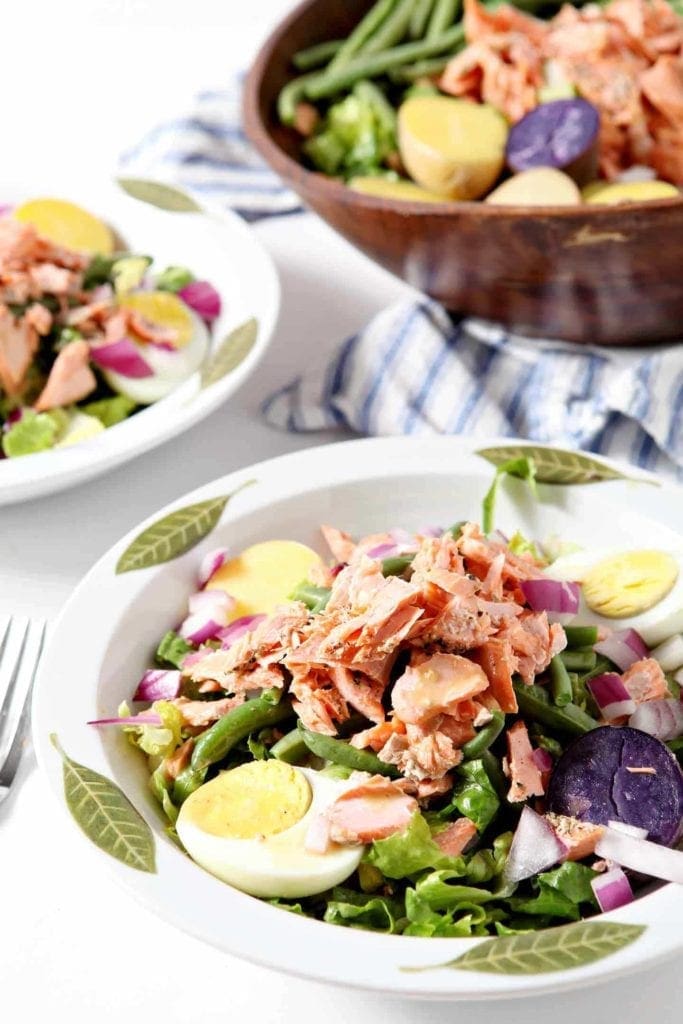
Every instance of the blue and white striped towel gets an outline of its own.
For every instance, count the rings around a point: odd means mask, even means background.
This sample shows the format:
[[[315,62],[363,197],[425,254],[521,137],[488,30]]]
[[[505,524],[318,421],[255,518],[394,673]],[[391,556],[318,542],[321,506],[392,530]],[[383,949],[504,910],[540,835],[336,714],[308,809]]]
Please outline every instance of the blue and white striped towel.
[[[628,460],[642,467],[683,479],[683,347],[673,345],[637,350],[578,348],[564,342],[529,340],[477,319],[454,320],[441,306],[423,297],[409,298],[381,312],[365,327],[331,352],[322,345],[316,365],[308,357],[305,369],[264,403],[264,413],[270,424],[296,432],[343,427],[365,434],[384,435],[441,433],[520,436],[540,442],[587,449]],[[299,199],[277,179],[250,147],[240,123],[240,81],[228,89],[200,93],[190,114],[158,126],[121,159],[126,173],[175,182],[198,195],[232,208],[251,220],[300,211]]]

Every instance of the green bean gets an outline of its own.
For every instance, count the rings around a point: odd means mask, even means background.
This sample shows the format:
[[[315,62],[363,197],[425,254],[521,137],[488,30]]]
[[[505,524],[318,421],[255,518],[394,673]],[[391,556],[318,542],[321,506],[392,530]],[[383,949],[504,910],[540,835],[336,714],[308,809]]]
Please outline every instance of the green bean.
[[[576,648],[591,647],[598,642],[598,629],[594,626],[565,626],[564,628],[567,639],[568,647],[573,649]]]
[[[292,715],[291,705],[285,700],[273,704],[272,697],[267,693],[260,697],[249,700],[230,711],[216,722],[206,731],[198,737],[193,751],[190,767],[195,773],[223,759],[237,742],[254,730],[277,724]]]
[[[354,56],[361,51],[367,42],[378,29],[393,10],[396,5],[397,0],[377,0],[364,17],[349,35],[328,66],[327,71],[331,72],[336,71],[347,65]]]
[[[430,16],[433,8],[434,0],[416,0],[415,7],[411,19],[409,27],[409,34],[412,39],[418,40],[423,38],[425,33]]]
[[[502,799],[506,798],[509,786],[501,767],[498,758],[489,750],[484,751],[481,756],[482,763],[489,779],[498,796]]]
[[[385,577],[402,575],[413,562],[415,554],[389,557],[382,560],[382,572]]]
[[[319,76],[319,72],[309,72],[309,73],[293,79],[285,85],[278,95],[277,104],[278,117],[283,124],[291,125],[295,122],[297,106],[304,99],[307,83]]]
[[[581,672],[590,672],[596,667],[597,661],[597,656],[593,650],[585,649],[578,649],[576,650],[566,650],[561,652],[559,656],[563,663],[566,669]]]
[[[308,749],[298,729],[294,728],[275,743],[270,749],[270,753],[271,757],[290,764],[297,764],[306,757],[308,753]]]
[[[464,29],[462,23],[454,26],[437,39],[405,43],[378,53],[367,56],[362,54],[338,68],[333,68],[334,60],[325,71],[311,74],[303,84],[302,91],[308,99],[315,100],[330,97],[352,86],[361,79],[378,77],[394,69],[410,63],[447,52],[451,52],[464,41]],[[302,79],[295,79],[286,89]]]
[[[313,754],[333,763],[345,766],[354,770],[385,775],[395,778],[400,777],[398,770],[393,766],[382,761],[373,753],[355,748],[345,741],[337,739],[308,730],[299,723],[298,728],[307,747]]]
[[[362,54],[367,55],[381,52],[392,46],[399,44],[406,37],[413,10],[414,0],[398,0],[397,5],[363,47]]]
[[[203,784],[207,769],[205,768],[195,772],[190,765],[180,772],[174,782],[172,798],[174,804],[178,806],[184,802],[191,794]]]
[[[480,757],[484,752],[488,750],[503,730],[505,723],[505,717],[504,713],[498,711],[494,711],[490,722],[481,729],[479,731],[475,737],[463,745],[462,752],[465,759],[469,760]]]
[[[526,716],[562,733],[578,736],[582,735],[598,726],[596,721],[571,702],[562,708],[552,704],[545,689],[536,685],[530,685],[514,682],[514,687],[520,711]]]
[[[378,120],[386,131],[391,134],[396,131],[397,116],[395,108],[389,103],[383,91],[373,82],[369,80],[362,80],[354,86],[353,92],[356,96],[370,106]]]
[[[430,18],[426,33],[426,39],[430,40],[438,38],[455,20],[460,8],[460,0],[436,0],[436,4]]]
[[[555,655],[552,659],[550,665],[551,678],[550,689],[554,704],[560,707],[564,707],[572,702],[574,693],[571,680],[566,667],[559,656]]]
[[[439,74],[443,71],[451,60],[451,56],[445,57],[438,57],[426,59],[396,70],[390,74],[391,80],[397,83],[411,83],[423,78],[429,78]]]
[[[312,612],[317,614],[325,608],[331,595],[331,588],[320,587],[314,585],[306,580],[302,580],[289,595],[289,599],[295,601],[299,601],[307,606]]]
[[[292,61],[297,70],[304,71],[308,71],[323,66],[336,55],[344,43],[344,40],[331,40],[312,45],[297,52],[292,56]]]

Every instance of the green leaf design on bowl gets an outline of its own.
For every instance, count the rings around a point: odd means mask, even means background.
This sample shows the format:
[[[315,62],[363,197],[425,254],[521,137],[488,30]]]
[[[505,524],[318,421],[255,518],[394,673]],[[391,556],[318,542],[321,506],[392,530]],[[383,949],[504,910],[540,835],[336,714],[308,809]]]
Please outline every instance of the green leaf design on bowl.
[[[631,480],[646,483],[656,483],[643,477],[629,477],[598,459],[580,452],[545,446],[523,445],[509,445],[478,450],[474,452],[497,467],[508,461],[527,457],[533,459],[536,479],[539,483],[562,484],[585,484],[616,479]]]
[[[202,207],[189,195],[178,187],[147,179],[131,178],[118,178],[117,183],[131,197],[163,210],[173,212],[204,212]]]
[[[556,972],[585,966],[596,962],[630,945],[645,931],[645,926],[603,921],[589,921],[575,923],[547,930],[494,938],[483,941],[456,958],[441,964],[418,968],[402,968],[407,971],[445,968],[508,975],[529,975]]]
[[[258,322],[255,318],[251,318],[228,334],[215,351],[210,354],[201,372],[201,382],[203,389],[215,383],[231,372],[242,363],[254,346],[258,335]]]
[[[78,825],[90,840],[102,850],[130,867],[140,871],[156,873],[154,839],[150,828],[140,814],[117,785],[104,776],[72,760],[63,750],[56,735],[52,734],[49,739],[62,758],[64,792],[68,809]]]
[[[123,552],[116,565],[116,574],[147,568],[169,561],[185,553],[196,545],[215,528],[228,502],[238,493],[255,482],[251,480],[244,483],[230,494],[213,498],[175,510],[144,529]]]

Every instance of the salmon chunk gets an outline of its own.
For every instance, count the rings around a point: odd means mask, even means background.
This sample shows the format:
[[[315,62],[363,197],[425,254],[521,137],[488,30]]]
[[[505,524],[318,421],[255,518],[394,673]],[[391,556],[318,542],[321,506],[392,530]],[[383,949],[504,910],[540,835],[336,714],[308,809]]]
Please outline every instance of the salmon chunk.
[[[74,403],[84,398],[96,388],[97,382],[89,363],[89,346],[85,340],[76,340],[60,351],[50,371],[47,382],[34,405],[36,411],[40,412]]]
[[[507,732],[508,757],[511,785],[508,795],[508,800],[515,803],[524,801],[533,796],[542,796],[545,792],[541,773],[534,761],[532,748],[525,723],[519,719]]]

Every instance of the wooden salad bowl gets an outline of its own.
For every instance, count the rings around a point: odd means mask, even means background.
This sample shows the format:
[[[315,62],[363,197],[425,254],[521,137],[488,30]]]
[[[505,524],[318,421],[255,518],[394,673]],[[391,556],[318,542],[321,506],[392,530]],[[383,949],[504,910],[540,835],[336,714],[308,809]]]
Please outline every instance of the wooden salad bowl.
[[[564,339],[583,344],[620,345],[649,345],[683,336],[683,197],[615,206],[584,205],[575,207],[502,207],[479,202],[424,204],[382,199],[357,193],[339,182],[307,169],[300,161],[300,136],[277,121],[276,100],[281,87],[295,74],[289,59],[295,52],[314,43],[345,36],[371,6],[372,0],[304,0],[281,22],[262,47],[246,81],[244,108],[246,132],[273,170],[327,223],[375,261],[457,313],[475,315],[534,336]]]

